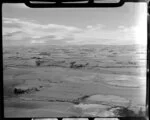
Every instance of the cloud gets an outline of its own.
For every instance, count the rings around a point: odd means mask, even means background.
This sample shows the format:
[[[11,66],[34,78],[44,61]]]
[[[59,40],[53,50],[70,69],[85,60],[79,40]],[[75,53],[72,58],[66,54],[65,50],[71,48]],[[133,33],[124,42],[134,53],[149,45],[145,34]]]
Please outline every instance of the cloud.
[[[92,25],[88,25],[87,28],[87,29],[91,29],[92,27]]]
[[[3,35],[9,35],[11,33],[12,34],[17,32],[21,30],[19,29],[14,27],[14,28],[7,27],[3,27]]]
[[[102,25],[98,24],[99,25],[91,26],[92,25],[85,27],[88,28],[84,30],[84,32],[77,34],[75,34],[74,39],[75,37],[75,41],[68,41],[69,44],[103,44],[124,45],[135,44],[139,44],[146,45],[147,38],[146,40],[147,32],[147,28],[145,24],[146,23],[146,19],[145,21],[140,20],[143,21],[136,24],[138,25],[131,26],[127,26],[121,25],[123,26],[117,26],[117,27],[113,29],[109,29],[109,27],[107,26]]]
[[[43,32],[41,31],[55,33],[61,32],[65,33],[66,31],[66,33],[71,32],[69,33],[74,32],[79,32],[82,30],[80,29],[75,27],[69,26],[60,25],[54,24],[48,24],[44,25],[37,23],[34,21],[34,24],[33,21],[29,20],[22,20],[14,18],[3,18],[4,28],[6,23],[8,23],[6,24],[12,27],[12,25],[16,26],[15,25],[20,27],[20,31],[21,30],[30,34],[33,34],[34,31],[34,33],[36,32],[40,32],[38,31]]]
[[[60,25],[56,24],[46,24],[44,25],[32,20],[24,20],[13,18],[3,18],[3,35],[5,40],[21,40],[19,41],[26,39],[26,38],[30,39],[30,42],[31,44],[36,43],[45,43],[44,41],[45,38],[48,39],[49,41],[54,40],[64,40],[65,38],[67,39],[73,37],[73,34],[81,32],[82,30],[79,28],[71,26]],[[47,40],[45,41],[49,42]]]
[[[55,24],[41,24],[38,22],[34,20],[23,19],[11,18],[3,18],[3,39],[9,41],[22,41],[22,44],[26,43],[31,44],[79,44],[77,45],[84,44],[115,44],[113,45],[119,44],[117,45],[126,44],[146,44],[146,35],[147,31],[146,26],[146,20],[142,18],[142,19],[133,26],[126,26],[124,25],[116,26],[116,28],[110,29],[110,27],[105,25],[100,24],[92,25],[88,25],[84,28],[80,28],[72,26],[61,25]]]
[[[41,43],[39,44],[44,43],[46,42],[42,40],[40,40],[36,41],[38,40],[31,40],[31,41],[32,44],[37,43]]]

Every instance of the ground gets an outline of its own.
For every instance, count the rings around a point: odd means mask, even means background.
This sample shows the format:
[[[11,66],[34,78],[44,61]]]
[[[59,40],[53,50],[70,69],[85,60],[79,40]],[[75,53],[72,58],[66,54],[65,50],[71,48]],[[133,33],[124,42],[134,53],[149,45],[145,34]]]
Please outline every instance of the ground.
[[[84,46],[48,46],[32,47],[34,46],[26,47],[3,47],[3,59],[4,89],[4,109],[5,117],[73,117],[71,116],[79,117],[87,117],[91,116],[96,117],[114,117],[121,116],[118,111],[123,110],[127,108],[135,113],[134,116],[140,112],[145,113],[146,75],[146,52],[145,47],[132,45],[125,46],[121,45],[119,46],[97,45],[86,45]]]

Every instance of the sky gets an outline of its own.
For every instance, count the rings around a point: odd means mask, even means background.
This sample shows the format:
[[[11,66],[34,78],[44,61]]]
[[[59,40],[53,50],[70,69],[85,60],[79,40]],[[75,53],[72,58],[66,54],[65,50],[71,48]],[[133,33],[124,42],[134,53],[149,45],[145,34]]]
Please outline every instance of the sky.
[[[45,45],[53,45],[51,44],[60,45],[72,45],[95,44],[118,45],[123,45],[138,44],[147,45],[147,3],[125,3],[122,7],[112,8],[30,8],[21,3],[15,4],[5,3],[2,7],[2,22],[3,28],[2,26],[3,38],[3,45]]]

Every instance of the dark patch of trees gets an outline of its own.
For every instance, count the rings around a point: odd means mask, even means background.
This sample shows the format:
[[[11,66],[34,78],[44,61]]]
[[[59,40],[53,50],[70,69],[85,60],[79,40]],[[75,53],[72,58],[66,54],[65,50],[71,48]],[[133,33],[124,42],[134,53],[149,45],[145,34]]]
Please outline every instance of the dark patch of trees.
[[[89,63],[83,64],[76,64],[76,62],[74,61],[72,62],[70,62],[70,68],[81,68],[85,67],[89,65]]]

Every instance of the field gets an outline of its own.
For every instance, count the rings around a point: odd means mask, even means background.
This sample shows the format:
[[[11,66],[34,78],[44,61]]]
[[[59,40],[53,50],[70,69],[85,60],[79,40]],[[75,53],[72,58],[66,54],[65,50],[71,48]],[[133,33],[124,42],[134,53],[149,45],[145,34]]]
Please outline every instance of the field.
[[[91,116],[96,117],[139,116],[143,116],[145,112],[146,76],[146,50],[144,46],[130,45],[104,45],[60,46],[53,45],[49,46],[11,46],[3,47],[3,59],[4,103],[4,111],[5,117],[87,117]]]

